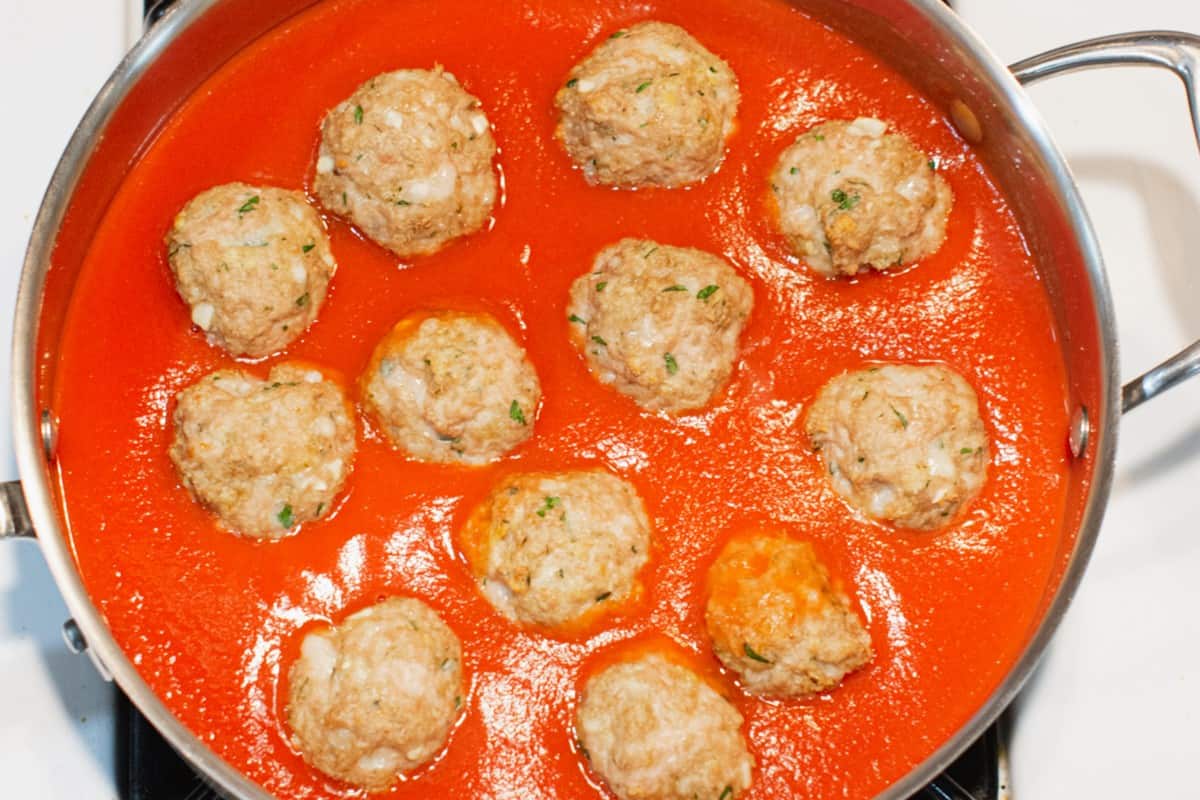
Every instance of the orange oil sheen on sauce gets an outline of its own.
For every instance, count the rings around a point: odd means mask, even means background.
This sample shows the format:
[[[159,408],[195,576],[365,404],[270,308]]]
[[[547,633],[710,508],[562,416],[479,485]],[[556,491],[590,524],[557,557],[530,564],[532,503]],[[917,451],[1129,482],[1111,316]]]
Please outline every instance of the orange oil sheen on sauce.
[[[749,797],[868,798],[901,777],[967,719],[1010,669],[1024,643],[1054,566],[1065,504],[1065,375],[1044,290],[1001,194],[942,114],[878,58],[777,0],[443,3],[349,0],[323,4],[270,33],[227,64],[175,113],[132,170],[97,234],[76,288],[62,345],[53,405],[62,419],[59,462],[71,537],[85,582],[122,646],[171,710],[227,760],[280,797],[308,798],[351,793],[302,763],[281,723],[286,674],[305,626],[343,616],[392,594],[415,594],[439,611],[463,640],[469,692],[465,714],[441,757],[386,797],[591,798],[599,792],[573,747],[572,716],[580,682],[612,653],[663,634],[740,708],[757,766]],[[437,308],[488,309],[525,344],[542,380],[544,399],[533,438],[495,466],[472,469],[409,463],[362,420],[354,471],[336,513],[280,543],[256,543],[221,532],[180,486],[167,455],[173,395],[204,373],[236,364],[202,340],[171,285],[162,239],[179,207],[205,187],[236,180],[299,188],[309,186],[322,114],[374,73],[441,63],[484,102],[499,146],[506,194],[492,228],[405,265],[334,218],[328,220],[340,269],[315,327],[282,356],[246,368],[260,375],[285,357],[309,360],[341,376],[351,392],[376,343],[407,312]],[[519,630],[498,616],[476,590],[457,547],[457,529],[503,473],[515,470],[553,470],[604,465],[636,484],[654,522],[654,546],[638,605],[606,627],[563,641]],[[567,340],[566,291],[600,248],[627,235],[722,253],[752,282],[757,298],[731,385],[709,409],[674,421],[648,414],[593,379]],[[803,411],[825,379],[879,360],[944,361],[963,373],[979,393],[993,454],[987,486],[965,515],[941,533],[913,535],[857,521],[830,489],[803,435]],[[740,125],[719,174],[689,190],[627,192],[588,187],[554,139],[553,96],[572,65],[610,32],[648,18],[681,24],[733,67],[741,87]],[[956,196],[946,243],[936,255],[901,274],[830,283],[792,262],[766,214],[767,175],[781,150],[814,123],[866,115],[884,117],[937,159]],[[710,653],[703,623],[704,575],[725,540],[739,529],[776,522],[812,543],[866,617],[877,658],[834,692],[802,702],[765,702],[744,696]]]

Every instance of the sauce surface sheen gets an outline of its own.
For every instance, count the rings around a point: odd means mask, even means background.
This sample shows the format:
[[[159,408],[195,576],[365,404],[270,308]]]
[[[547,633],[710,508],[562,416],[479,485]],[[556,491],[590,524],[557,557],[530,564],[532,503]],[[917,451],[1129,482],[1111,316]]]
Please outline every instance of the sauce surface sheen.
[[[53,400],[62,421],[58,461],[70,532],[83,578],[122,646],[167,705],[222,756],[276,795],[300,798],[352,794],[302,763],[280,722],[287,670],[304,629],[396,594],[416,595],[437,609],[462,639],[469,690],[464,717],[440,759],[391,791],[394,797],[589,798],[600,793],[573,747],[572,718],[579,687],[610,645],[663,632],[740,708],[757,766],[749,797],[872,797],[930,753],[977,709],[1019,656],[1053,571],[1066,502],[1065,377],[1048,302],[1015,222],[984,168],[938,110],[881,60],[778,0],[690,0],[430,3],[350,0],[319,5],[266,36],[221,69],[176,112],[127,177],[95,239],[71,302]],[[545,395],[532,438],[497,465],[469,470],[407,462],[363,419],[355,468],[336,513],[280,543],[257,543],[222,532],[180,485],[167,455],[173,395],[205,373],[237,364],[202,340],[173,290],[162,241],[176,211],[199,190],[235,180],[307,188],[323,113],[374,73],[441,63],[484,103],[500,148],[505,194],[492,228],[406,265],[335,219],[328,219],[339,269],[315,326],[285,354],[247,368],[261,376],[277,361],[299,357],[341,374],[351,393],[375,343],[407,312],[436,308],[486,309],[525,342]],[[601,464],[636,484],[656,530],[641,603],[611,625],[567,641],[518,630],[495,613],[475,588],[457,546],[457,529],[500,476],[514,470],[560,470]],[[672,420],[649,414],[593,379],[567,340],[566,291],[600,248],[627,235],[722,253],[752,282],[757,298],[731,385],[707,411]],[[947,362],[978,391],[993,453],[986,488],[961,519],[939,534],[907,534],[856,520],[830,488],[803,434],[803,411],[823,382],[842,371],[885,360]],[[741,86],[740,124],[719,174],[689,190],[627,192],[588,187],[554,139],[553,96],[571,66],[609,32],[647,18],[679,23],[733,67]],[[766,212],[767,176],[779,153],[810,125],[865,115],[886,119],[934,157],[956,195],[946,242],[935,256],[900,274],[827,282],[790,259]],[[703,623],[703,575],[730,533],[772,520],[809,539],[864,613],[877,658],[833,692],[805,702],[765,702],[745,696],[712,657]]]

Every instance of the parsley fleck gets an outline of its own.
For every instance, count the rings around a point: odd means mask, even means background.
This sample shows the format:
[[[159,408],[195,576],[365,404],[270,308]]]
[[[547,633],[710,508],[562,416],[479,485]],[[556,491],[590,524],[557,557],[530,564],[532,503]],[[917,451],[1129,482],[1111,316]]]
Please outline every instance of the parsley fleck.
[[[652,81],[646,81],[641,84],[636,88],[635,93],[641,93],[651,85]]]
[[[800,170],[799,171],[799,167],[792,166],[789,171],[789,174],[794,175],[798,174]]]
[[[973,448],[965,447],[960,449],[960,454],[966,455],[974,453],[975,451]]]
[[[909,424],[907,419],[900,411],[896,409],[894,405],[888,405],[899,420],[903,428],[907,428]]]
[[[610,597],[612,593],[611,591],[607,591],[595,597],[595,602],[602,602]]]
[[[607,346],[607,342],[601,337],[597,335],[593,335],[591,338],[592,341],[602,346]]]
[[[670,353],[665,353],[664,358],[665,366],[668,374],[673,375],[677,373],[679,368],[675,357]]]
[[[277,515],[277,519],[280,525],[284,528],[291,528],[294,522],[294,515],[292,505],[286,504]]]
[[[675,284],[666,288],[661,291],[665,292],[678,292],[682,291],[684,292],[688,291],[687,287],[679,284]]]
[[[751,659],[761,663],[770,664],[771,662],[751,648],[751,647],[748,643],[744,643],[743,648],[745,655]]]
[[[573,323],[577,323],[586,325],[587,321],[584,319],[573,313],[568,317],[569,322]]]
[[[727,800],[727,798],[731,797],[733,793],[733,789],[731,785],[726,785],[717,800]]]
[[[928,163],[929,169],[934,171],[938,170],[940,159],[936,157],[929,160]]]
[[[849,195],[841,189],[836,189],[831,192],[831,200],[836,203],[840,209],[846,211],[851,210],[860,200],[860,195]]]
[[[346,192],[342,192],[341,194],[341,198],[343,205],[348,205],[347,193]]]
[[[295,304],[298,307],[302,308],[306,306],[309,302],[309,293],[306,292],[296,299]]]
[[[643,254],[643,258],[647,258],[659,249],[658,246],[654,246],[647,251]]]
[[[356,124],[362,124],[363,120],[363,109],[361,105],[356,105],[354,109],[354,119]]]
[[[239,218],[252,211],[260,204],[260,198],[258,195],[254,195],[242,204],[237,210]]]
[[[322,502],[318,504],[316,511],[316,515],[319,516],[322,512],[325,506],[325,502]]]
[[[707,302],[708,298],[712,296],[720,288],[716,285],[707,285],[697,293],[697,299]]]
[[[709,71],[714,74],[715,74],[719,71],[713,66],[709,66]]]
[[[607,281],[602,281],[596,284],[596,292],[603,292],[607,285]]]
[[[814,140],[819,141],[824,141],[826,137],[822,134],[814,134],[813,136]]]
[[[315,243],[310,243],[302,246],[302,252],[307,253],[311,251],[311,250],[315,248]]]
[[[627,34],[625,30],[619,30],[610,35],[609,39],[614,39],[619,38]]]
[[[510,418],[522,425],[527,425],[526,419],[520,406],[517,400],[514,399],[510,405],[509,414]]]
[[[398,206],[410,206],[411,204],[409,201],[402,199],[398,200],[394,203]]]
[[[578,78],[573,78],[568,80],[566,84],[566,88],[574,88],[578,83]]]
[[[546,496],[544,499],[544,503],[543,507],[537,510],[536,514],[540,517],[545,517],[547,512],[561,504],[561,498],[554,496]]]

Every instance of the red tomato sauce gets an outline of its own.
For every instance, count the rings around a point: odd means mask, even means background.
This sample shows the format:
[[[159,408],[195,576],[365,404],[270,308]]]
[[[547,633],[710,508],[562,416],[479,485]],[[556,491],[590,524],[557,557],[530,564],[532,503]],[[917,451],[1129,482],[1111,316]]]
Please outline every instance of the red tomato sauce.
[[[1054,570],[1066,510],[1065,375],[1047,298],[1004,197],[943,114],[879,58],[777,0],[579,0],[433,3],[349,0],[313,8],[261,39],[222,68],[170,118],[115,197],[79,276],[64,332],[52,403],[62,420],[59,456],[66,519],[82,576],[120,644],[171,710],[218,753],[276,795],[303,798],[353,793],[306,766],[290,745],[282,719],[286,673],[304,629],[398,593],[418,596],[440,612],[463,641],[469,691],[462,720],[438,760],[392,790],[393,797],[591,798],[602,792],[573,748],[572,718],[581,680],[623,642],[666,636],[738,706],[757,765],[750,797],[867,798],[899,779],[960,727],[1002,680],[1027,641]],[[374,73],[441,63],[484,102],[498,140],[506,195],[490,229],[404,264],[336,218],[327,218],[339,267],[318,322],[284,354],[247,369],[262,376],[279,359],[303,358],[342,375],[351,392],[375,345],[401,316],[419,309],[484,308],[497,315],[527,347],[545,391],[533,438],[494,466],[472,469],[411,463],[389,447],[364,418],[353,473],[335,514],[278,543],[258,543],[223,532],[183,489],[167,456],[174,394],[207,372],[237,365],[192,328],[186,307],[174,292],[162,241],[175,213],[198,191],[232,180],[309,187],[322,114]],[[520,630],[496,614],[476,589],[457,547],[458,528],[501,475],[514,470],[555,470],[605,465],[638,486],[654,523],[654,546],[637,609],[570,641]],[[627,235],[722,253],[752,282],[757,298],[731,385],[709,409],[675,419],[654,416],[592,378],[567,338],[567,289],[600,248]],[[993,454],[986,488],[957,523],[936,534],[911,534],[857,520],[830,488],[803,434],[803,411],[823,382],[842,371],[880,360],[947,362],[979,392]],[[647,18],[679,23],[731,64],[741,83],[740,124],[719,174],[689,190],[628,192],[587,186],[554,138],[553,96],[572,65],[612,31]],[[862,115],[886,118],[938,161],[956,196],[946,243],[936,255],[901,273],[840,282],[821,279],[790,258],[767,213],[767,176],[779,153],[810,125]],[[711,654],[703,624],[704,575],[726,538],[738,529],[775,522],[813,544],[865,616],[877,657],[836,690],[808,701],[770,702],[745,696]]]

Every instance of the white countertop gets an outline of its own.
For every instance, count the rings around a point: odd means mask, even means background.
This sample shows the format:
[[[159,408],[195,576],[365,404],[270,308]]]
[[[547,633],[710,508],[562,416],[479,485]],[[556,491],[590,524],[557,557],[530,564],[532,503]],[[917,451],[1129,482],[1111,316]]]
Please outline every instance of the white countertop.
[[[1200,755],[1200,488],[1200,380],[1193,380],[1124,419],[1113,499],[1089,573],[1059,635],[1018,704],[1012,746],[1014,796],[1019,800],[1196,796],[1194,770]],[[1200,168],[1181,88],[1166,72],[1126,69],[1056,79],[1031,90],[1076,173],[1108,263],[1119,318],[1123,377],[1132,377],[1200,335]],[[58,632],[67,614],[34,544],[11,541],[0,546],[0,768],[6,797],[55,799],[114,798],[111,694],[86,659],[72,656]],[[4,0],[0,7],[0,100],[6,123],[0,131],[8,189],[0,195],[0,309],[11,309],[25,243],[45,185],[76,121],[122,54],[133,20],[127,0]],[[958,0],[958,9],[1006,63],[1073,40],[1126,30],[1168,27],[1200,33],[1200,0]],[[9,429],[0,425],[0,479],[15,478]],[[8,346],[0,348],[0,415],[8,417]],[[3,339],[8,341],[12,317],[1,311]]]

